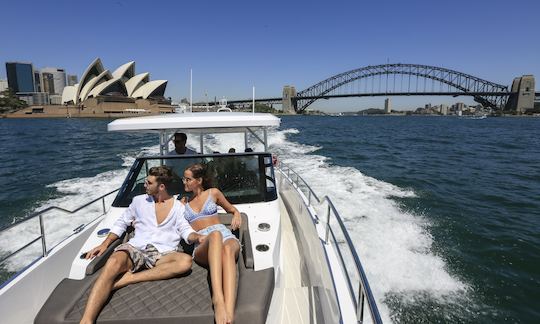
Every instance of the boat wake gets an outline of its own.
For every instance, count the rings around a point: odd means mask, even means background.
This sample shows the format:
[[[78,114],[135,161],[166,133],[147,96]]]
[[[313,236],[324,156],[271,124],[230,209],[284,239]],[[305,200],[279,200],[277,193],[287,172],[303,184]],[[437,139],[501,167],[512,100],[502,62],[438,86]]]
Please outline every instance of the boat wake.
[[[362,262],[385,322],[400,321],[402,308],[418,303],[419,296],[423,296],[438,305],[448,303],[463,303],[468,294],[469,286],[448,272],[445,260],[432,250],[433,239],[429,232],[430,223],[425,217],[402,209],[394,198],[416,197],[414,192],[367,176],[355,168],[332,165],[328,157],[316,154],[320,147],[305,145],[288,140],[288,135],[299,133],[294,129],[277,130],[268,133],[270,151],[277,153],[279,159],[292,167],[307,181],[320,198],[329,195],[344,219]],[[51,184],[61,196],[42,203],[35,211],[54,205],[69,209],[79,206],[120,186],[136,156],[128,154],[121,154],[124,168],[100,173],[93,177],[70,179]],[[72,233],[74,228],[88,221],[88,215],[77,215],[70,217],[57,213],[46,219],[47,229],[54,229],[47,237],[49,245]],[[231,147],[244,148],[244,137],[232,134],[222,134],[205,138],[206,148],[210,151],[227,152]],[[39,226],[30,223],[24,228],[3,234],[0,238],[0,246],[12,248],[13,242],[26,241],[30,236],[39,235]],[[21,265],[34,259],[40,252],[40,246],[35,246],[34,250],[25,252],[20,263],[10,263],[5,270],[12,272],[20,269]],[[158,154],[158,146],[143,147],[140,154]],[[249,142],[252,149],[263,149],[257,143]],[[196,142],[196,137],[188,137],[188,146]],[[101,208],[100,202],[96,207],[96,214]]]

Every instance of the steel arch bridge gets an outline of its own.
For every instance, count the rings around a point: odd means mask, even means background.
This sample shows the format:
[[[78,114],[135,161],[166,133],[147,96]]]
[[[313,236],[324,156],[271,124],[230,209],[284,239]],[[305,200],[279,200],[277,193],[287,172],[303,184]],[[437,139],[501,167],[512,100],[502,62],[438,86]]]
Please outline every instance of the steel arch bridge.
[[[368,66],[338,74],[311,86],[299,92],[292,98],[294,107],[297,113],[301,113],[310,105],[318,99],[322,98],[363,96],[392,95],[450,95],[454,96],[463,95],[473,96],[475,101],[486,107],[491,107],[497,109],[504,109],[510,94],[508,87],[457,71],[439,67],[424,65],[398,63]]]

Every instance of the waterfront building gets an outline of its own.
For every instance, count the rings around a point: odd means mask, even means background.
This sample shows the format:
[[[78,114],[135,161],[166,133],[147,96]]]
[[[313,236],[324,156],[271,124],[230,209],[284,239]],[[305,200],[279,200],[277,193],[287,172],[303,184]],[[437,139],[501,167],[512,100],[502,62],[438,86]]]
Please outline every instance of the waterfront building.
[[[21,92],[17,93],[17,97],[18,96],[20,100],[24,101],[30,106],[34,106],[38,105],[40,106],[45,105],[49,105],[49,94],[45,92]]]
[[[78,80],[77,75],[67,75],[67,85],[69,86],[73,86],[77,84]]]
[[[390,114],[391,112],[391,100],[392,99],[389,98],[385,99],[385,112],[386,114]]]
[[[54,82],[54,77],[52,73],[44,72],[42,72],[41,75],[42,85],[41,89],[45,92],[50,94],[54,94],[55,93]]]
[[[43,92],[47,92],[50,94],[56,94],[61,95],[66,84],[66,74],[64,69],[52,67],[47,67],[40,70],[43,76],[46,72],[48,76],[49,74],[50,82],[53,84],[48,85],[48,89],[43,88]]]
[[[9,88],[8,85],[8,81],[6,80],[1,80],[0,78],[0,92],[2,92],[8,89]]]
[[[108,101],[118,100],[124,102],[133,99],[146,99],[153,98],[159,101],[166,101],[164,95],[168,80],[156,80],[150,81],[148,73],[143,73],[135,76],[135,62],[131,61],[119,67],[113,73],[105,69],[100,59],[96,58],[87,68],[82,75],[79,83],[75,85],[65,87],[62,93],[62,100],[64,104],[73,104],[77,105],[82,104],[88,99],[106,95]]]
[[[35,82],[34,71],[32,63],[16,62],[6,62],[6,71],[8,82],[8,86],[16,93],[22,92],[24,93],[35,92]]]
[[[52,94],[54,95],[49,95],[50,105],[61,105],[62,103],[62,96],[60,95]]]
[[[459,113],[457,114],[461,115],[460,112],[464,112],[463,111],[465,107],[465,104],[461,102],[457,102],[459,103],[456,103],[456,108],[455,110]]]
[[[34,91],[37,92],[42,92],[43,90],[43,81],[42,76],[39,70],[34,70]]]
[[[441,104],[439,110],[440,114],[444,115],[448,115],[448,106],[445,104]]]

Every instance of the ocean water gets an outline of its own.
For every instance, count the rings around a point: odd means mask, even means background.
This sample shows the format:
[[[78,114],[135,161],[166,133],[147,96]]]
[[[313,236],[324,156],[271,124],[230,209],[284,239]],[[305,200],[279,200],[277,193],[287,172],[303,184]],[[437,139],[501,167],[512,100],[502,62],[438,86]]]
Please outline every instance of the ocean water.
[[[451,117],[338,117],[284,116],[280,128],[269,132],[270,150],[300,173],[320,196],[329,195],[344,218],[360,256],[385,321],[399,323],[486,323],[497,322],[534,323],[540,319],[540,225],[540,118],[490,118],[482,120],[470,120]],[[0,119],[0,174],[6,183],[0,194],[0,224],[7,224],[34,211],[53,205],[72,208],[119,187],[135,157],[140,154],[157,153],[157,135],[106,133],[107,119],[52,119],[14,120]],[[55,214],[48,218],[51,244],[85,221],[79,217],[66,218]],[[243,141],[232,135],[220,135],[207,140],[208,149],[225,152],[230,147],[242,147]],[[21,232],[0,235],[0,254],[38,229],[30,226]],[[21,265],[8,263],[0,268],[4,276]],[[188,145],[196,140],[189,137]]]

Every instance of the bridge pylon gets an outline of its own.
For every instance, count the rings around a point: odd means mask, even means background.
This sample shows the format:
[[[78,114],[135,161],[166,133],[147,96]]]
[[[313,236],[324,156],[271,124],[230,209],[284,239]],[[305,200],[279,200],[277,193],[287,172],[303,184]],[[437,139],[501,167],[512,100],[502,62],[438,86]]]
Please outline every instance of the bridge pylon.
[[[292,99],[297,96],[296,88],[293,86],[286,85],[283,87],[282,106],[283,113],[292,114],[296,113],[296,101]]]
[[[506,106],[506,110],[513,110],[520,114],[524,113],[526,110],[534,108],[535,94],[535,79],[533,75],[524,75],[520,77],[516,77],[513,81],[511,91],[511,92],[515,94],[511,94]]]

